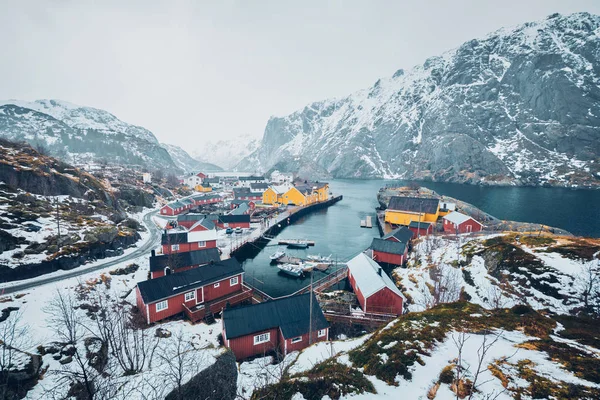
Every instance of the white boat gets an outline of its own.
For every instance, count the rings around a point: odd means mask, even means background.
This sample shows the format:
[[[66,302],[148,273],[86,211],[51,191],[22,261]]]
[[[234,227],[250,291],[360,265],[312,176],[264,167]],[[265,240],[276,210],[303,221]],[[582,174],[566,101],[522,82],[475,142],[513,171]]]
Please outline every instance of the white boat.
[[[303,269],[301,266],[293,264],[280,264],[277,266],[279,270],[287,274],[295,277],[299,277],[303,275]]]
[[[331,262],[332,258],[332,257],[331,253],[330,255],[326,257],[322,257],[319,253],[319,255],[308,255],[307,258],[312,261],[321,262],[328,263],[326,262]]]
[[[273,260],[277,260],[284,256],[285,256],[285,252],[281,251],[277,251],[269,256],[270,259]]]

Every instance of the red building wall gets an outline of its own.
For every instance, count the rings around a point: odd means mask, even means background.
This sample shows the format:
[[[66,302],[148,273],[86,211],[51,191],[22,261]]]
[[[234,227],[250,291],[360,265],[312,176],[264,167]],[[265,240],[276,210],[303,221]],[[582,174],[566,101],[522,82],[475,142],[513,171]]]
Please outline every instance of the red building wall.
[[[306,334],[302,335],[302,340],[296,343],[292,343],[292,338],[285,339],[284,346],[281,346],[285,348],[285,343],[287,343],[287,354],[294,351],[298,351],[303,349],[309,346],[309,336],[307,332]],[[325,341],[328,339],[328,328],[326,328],[326,332],[325,336],[318,338],[318,330],[314,330],[312,337],[313,343]]]
[[[382,262],[390,264],[398,265],[402,265],[406,259],[406,249],[405,253],[400,255],[396,254],[386,253],[377,251],[373,251],[373,259],[378,262]]]
[[[360,289],[356,284],[355,278],[354,278],[350,272],[349,273],[348,277],[350,285],[353,289],[354,292],[357,296],[358,301],[360,305],[363,310],[365,309],[365,299]]]
[[[226,226],[222,223],[218,222],[217,224],[216,222],[216,226],[222,229],[231,228],[233,229],[238,227],[243,228],[250,228],[250,224],[249,222],[229,223],[228,222],[228,226]]]
[[[218,288],[213,287],[214,283],[204,286],[204,297],[202,294],[202,287],[196,288],[196,299],[186,302],[187,307],[191,307],[201,303],[210,301],[218,298],[241,290],[242,279],[241,275],[238,275],[238,285],[230,286],[229,282],[229,278],[222,280]],[[148,304],[148,314],[144,313],[147,322],[150,323],[156,322],[169,317],[183,312],[183,305],[186,293],[190,291],[176,295],[167,299],[168,301],[168,308],[158,312],[156,310],[156,302]],[[146,306],[143,302],[138,288],[136,287],[136,294],[139,309],[146,308]]]
[[[207,265],[205,264],[201,264],[199,265],[195,265],[182,267],[172,270],[172,273],[177,273],[185,271],[190,269],[199,267],[201,265]],[[151,272],[151,279],[153,279],[164,276],[165,275],[164,268],[163,270]]]
[[[433,231],[433,226],[431,225],[426,229],[424,228],[418,229],[414,227],[409,227],[409,228],[413,233],[413,238],[417,238],[419,234],[421,236],[426,236],[432,233]],[[420,234],[419,232],[420,230]]]
[[[385,287],[367,298],[367,307],[364,312],[379,313],[390,313],[398,315],[402,315],[403,305],[403,299],[388,288]]]
[[[171,254],[187,252],[204,249],[213,248],[217,247],[216,244],[216,240],[205,241],[205,247],[200,247],[198,242],[187,243],[183,243],[179,244],[179,250],[171,250],[171,245],[162,245],[163,254]]]
[[[174,215],[174,210],[169,207],[165,206],[164,205],[161,209],[161,215],[165,215],[172,216]]]
[[[250,335],[239,337],[231,340],[227,339],[227,345],[233,352],[238,360],[244,359],[252,356],[265,354],[278,348],[279,338],[279,328],[274,328],[269,330],[254,333]],[[265,332],[270,332],[270,341],[259,345],[254,345],[254,336]],[[226,339],[226,331],[225,336]]]
[[[459,224],[458,229],[459,233],[478,232],[482,230],[482,225],[477,222],[471,218],[461,224]],[[444,228],[444,232],[449,233],[456,233],[455,224],[445,219],[443,227]]]

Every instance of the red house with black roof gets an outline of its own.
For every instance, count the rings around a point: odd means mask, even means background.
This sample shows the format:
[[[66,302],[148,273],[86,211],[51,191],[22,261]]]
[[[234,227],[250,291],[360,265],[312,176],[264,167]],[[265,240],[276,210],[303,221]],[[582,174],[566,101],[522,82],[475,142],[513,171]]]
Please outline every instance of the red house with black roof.
[[[150,259],[150,273],[151,279],[157,278],[174,273],[182,272],[190,269],[195,268],[214,262],[220,261],[220,251],[215,247],[205,249],[179,253],[171,254],[156,255],[154,251],[152,251]]]
[[[409,229],[413,232],[413,238],[416,238],[422,236],[428,236],[428,235],[433,233],[434,229],[434,225],[433,223],[421,221],[421,222],[416,221],[412,221],[409,225]]]
[[[329,324],[324,315],[317,300],[312,293],[304,294],[286,297],[262,303],[233,308],[227,308],[223,310],[222,319],[222,333],[225,346],[231,349],[238,360],[275,351],[283,355],[306,348],[311,343],[328,340],[329,334]],[[311,299],[312,295],[312,323],[310,308]],[[312,332],[309,338],[309,331]]]
[[[249,214],[235,215],[224,215],[216,216],[216,220],[215,222],[216,226],[222,229],[227,228],[250,228],[250,224],[251,218]]]
[[[252,290],[243,284],[243,270],[241,265],[236,259],[232,258],[204,266],[150,280],[139,282],[136,287],[136,297],[137,307],[144,316],[147,323],[150,324],[175,315],[183,313],[194,322],[222,311],[226,304],[234,305],[250,299],[252,295]]]
[[[370,249],[371,248],[373,252],[373,259],[379,262],[401,266],[406,262],[408,255],[408,248],[407,244],[393,240],[385,240],[381,238],[373,238]]]
[[[186,231],[174,230],[166,231],[162,234],[161,241],[162,250],[163,254],[170,254],[217,247],[216,243],[217,239],[217,232],[214,230],[207,230]]]

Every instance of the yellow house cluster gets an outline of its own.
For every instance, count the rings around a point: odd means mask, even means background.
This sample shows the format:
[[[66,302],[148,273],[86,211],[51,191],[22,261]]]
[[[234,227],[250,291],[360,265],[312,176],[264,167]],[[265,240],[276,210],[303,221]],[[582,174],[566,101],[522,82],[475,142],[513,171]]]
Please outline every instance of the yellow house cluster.
[[[205,192],[210,192],[212,191],[212,187],[208,184],[204,185],[205,184],[200,184],[195,186],[195,191],[200,192],[207,193]]]
[[[270,186],[263,194],[262,202],[266,205],[273,205],[277,204],[290,205],[298,205],[303,206],[327,200],[329,199],[329,188],[328,183],[316,183],[306,182],[294,186],[290,185]]]
[[[390,200],[387,210],[385,212],[385,221],[391,224],[398,225],[408,225],[412,222],[431,222],[435,223],[440,215],[440,208],[439,199],[435,198],[403,197],[399,196],[393,196]]]

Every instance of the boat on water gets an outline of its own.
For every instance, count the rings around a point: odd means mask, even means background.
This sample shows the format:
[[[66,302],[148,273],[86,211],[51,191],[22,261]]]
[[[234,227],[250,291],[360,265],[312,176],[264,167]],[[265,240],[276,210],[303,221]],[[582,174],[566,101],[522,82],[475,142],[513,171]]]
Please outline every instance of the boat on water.
[[[326,257],[320,255],[320,254],[318,255],[307,255],[307,259],[311,261],[321,262],[324,263],[330,262],[332,261],[332,257],[331,253],[330,255]]]
[[[309,247],[309,244],[305,242],[298,242],[294,243],[288,243],[287,247],[291,249],[305,249]]]
[[[284,273],[294,277],[301,277],[303,274],[303,269],[300,265],[290,264],[279,264],[277,267]]]
[[[285,256],[285,252],[281,251],[277,251],[269,256],[270,259],[274,261],[275,261]]]

